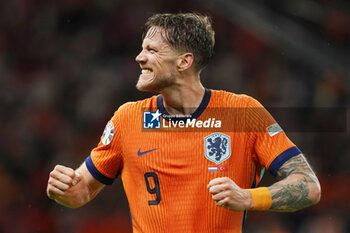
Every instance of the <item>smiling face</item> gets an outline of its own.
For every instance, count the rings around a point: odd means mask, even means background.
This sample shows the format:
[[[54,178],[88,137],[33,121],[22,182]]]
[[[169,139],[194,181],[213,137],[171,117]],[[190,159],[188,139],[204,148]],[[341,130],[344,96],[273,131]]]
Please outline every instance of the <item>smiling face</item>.
[[[177,62],[179,57],[179,53],[172,49],[163,37],[161,29],[156,27],[151,27],[148,31],[143,41],[142,46],[142,50],[136,58],[136,60],[139,64],[142,70],[137,83],[136,88],[141,91],[151,91],[157,92],[162,90],[165,88],[175,84],[177,75],[179,74],[177,68]]]

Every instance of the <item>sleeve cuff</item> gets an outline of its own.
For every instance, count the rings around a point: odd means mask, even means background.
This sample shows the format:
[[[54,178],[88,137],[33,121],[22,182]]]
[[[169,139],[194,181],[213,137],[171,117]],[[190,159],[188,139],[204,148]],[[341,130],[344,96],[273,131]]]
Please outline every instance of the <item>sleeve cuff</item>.
[[[92,176],[96,179],[102,183],[106,185],[111,185],[115,179],[107,177],[103,175],[103,174],[99,172],[93,163],[91,157],[91,155],[90,155],[86,158],[85,162],[88,169]]]
[[[291,147],[283,152],[278,156],[274,159],[274,161],[270,164],[269,169],[269,170],[275,177],[279,168],[288,160],[292,157],[302,153],[297,147]]]

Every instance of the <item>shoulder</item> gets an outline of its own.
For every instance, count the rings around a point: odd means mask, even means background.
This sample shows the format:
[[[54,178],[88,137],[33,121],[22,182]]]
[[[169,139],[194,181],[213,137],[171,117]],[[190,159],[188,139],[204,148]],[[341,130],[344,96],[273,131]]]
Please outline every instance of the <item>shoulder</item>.
[[[248,95],[244,94],[238,94],[222,90],[211,90],[212,94],[212,98],[213,102],[217,105],[224,105],[228,107],[259,107],[262,105],[256,99]]]

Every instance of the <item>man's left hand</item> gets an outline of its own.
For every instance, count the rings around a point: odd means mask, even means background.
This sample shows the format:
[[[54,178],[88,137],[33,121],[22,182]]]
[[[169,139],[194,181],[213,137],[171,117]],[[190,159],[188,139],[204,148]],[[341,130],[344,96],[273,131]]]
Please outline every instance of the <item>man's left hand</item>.
[[[216,201],[217,206],[226,208],[230,210],[238,211],[242,211],[253,207],[253,201],[250,192],[246,189],[242,189],[233,181],[227,177],[222,177],[218,178],[215,178],[209,182],[207,187],[209,191],[212,195],[213,200]]]

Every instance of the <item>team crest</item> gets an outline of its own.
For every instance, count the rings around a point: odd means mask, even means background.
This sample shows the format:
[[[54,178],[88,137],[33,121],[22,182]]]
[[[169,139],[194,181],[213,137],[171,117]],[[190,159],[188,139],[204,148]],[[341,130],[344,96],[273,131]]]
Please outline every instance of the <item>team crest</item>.
[[[218,165],[229,158],[231,155],[230,136],[226,135],[222,133],[214,133],[209,135],[204,138],[205,152],[205,157],[209,160],[217,164]]]
[[[114,135],[114,130],[115,132],[114,126],[112,121],[109,121],[106,126],[103,133],[101,140],[104,145],[108,145],[112,140]]]

